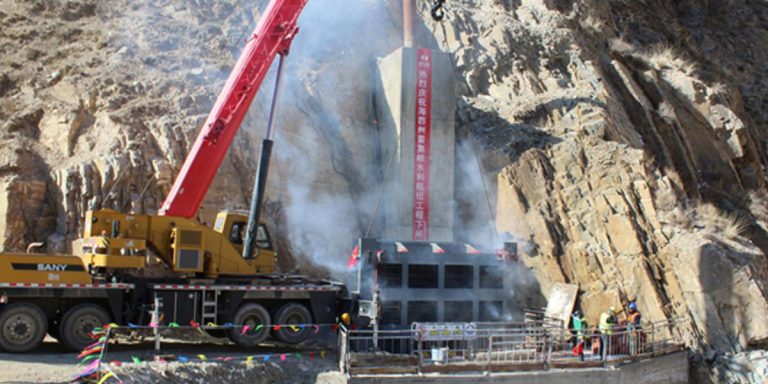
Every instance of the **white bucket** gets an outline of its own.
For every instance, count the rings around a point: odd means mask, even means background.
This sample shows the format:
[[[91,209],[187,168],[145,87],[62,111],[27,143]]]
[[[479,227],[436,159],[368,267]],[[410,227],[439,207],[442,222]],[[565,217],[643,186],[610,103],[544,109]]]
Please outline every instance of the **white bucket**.
[[[439,362],[443,363],[446,361],[448,348],[444,347],[440,348],[432,348],[431,351],[431,360],[435,362]]]

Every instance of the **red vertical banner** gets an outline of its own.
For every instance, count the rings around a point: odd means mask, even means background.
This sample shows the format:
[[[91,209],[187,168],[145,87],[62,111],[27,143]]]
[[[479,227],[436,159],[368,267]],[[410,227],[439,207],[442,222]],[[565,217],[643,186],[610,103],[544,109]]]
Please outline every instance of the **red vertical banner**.
[[[429,190],[430,156],[431,114],[432,64],[432,54],[430,49],[419,48],[417,52],[417,72],[415,121],[414,178],[412,240],[427,240],[429,236],[428,226],[429,222]]]

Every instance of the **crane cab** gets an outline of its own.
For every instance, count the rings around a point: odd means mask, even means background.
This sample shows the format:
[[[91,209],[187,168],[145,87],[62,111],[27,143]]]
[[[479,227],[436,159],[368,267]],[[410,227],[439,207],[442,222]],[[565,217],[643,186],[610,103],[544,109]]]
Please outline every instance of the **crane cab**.
[[[243,250],[248,221],[247,215],[238,212],[222,211],[217,215],[213,230],[225,236],[234,247],[241,253]],[[263,250],[268,251],[274,251],[269,234],[269,233],[264,223],[260,223],[257,229],[256,244],[257,254]]]

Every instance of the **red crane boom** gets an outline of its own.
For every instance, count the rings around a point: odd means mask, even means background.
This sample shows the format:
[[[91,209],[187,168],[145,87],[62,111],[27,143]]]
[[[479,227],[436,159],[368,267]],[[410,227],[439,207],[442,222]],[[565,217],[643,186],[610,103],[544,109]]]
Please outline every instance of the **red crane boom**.
[[[159,212],[160,215],[175,216],[190,218],[195,215],[236,133],[276,55],[288,55],[292,40],[298,31],[297,20],[308,0],[272,0],[266,9],[236,64],[196,140]]]

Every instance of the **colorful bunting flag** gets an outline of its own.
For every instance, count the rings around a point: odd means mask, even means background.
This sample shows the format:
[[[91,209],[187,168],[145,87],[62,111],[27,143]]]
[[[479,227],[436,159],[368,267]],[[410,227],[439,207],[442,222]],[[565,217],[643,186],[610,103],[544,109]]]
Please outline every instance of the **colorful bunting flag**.
[[[395,242],[397,252],[400,253],[405,253],[410,251],[405,247],[403,243],[399,242]]]
[[[102,376],[102,377],[97,383],[97,384],[101,384],[105,383],[108,379],[114,376],[115,375],[111,372],[108,372],[106,375]]]

